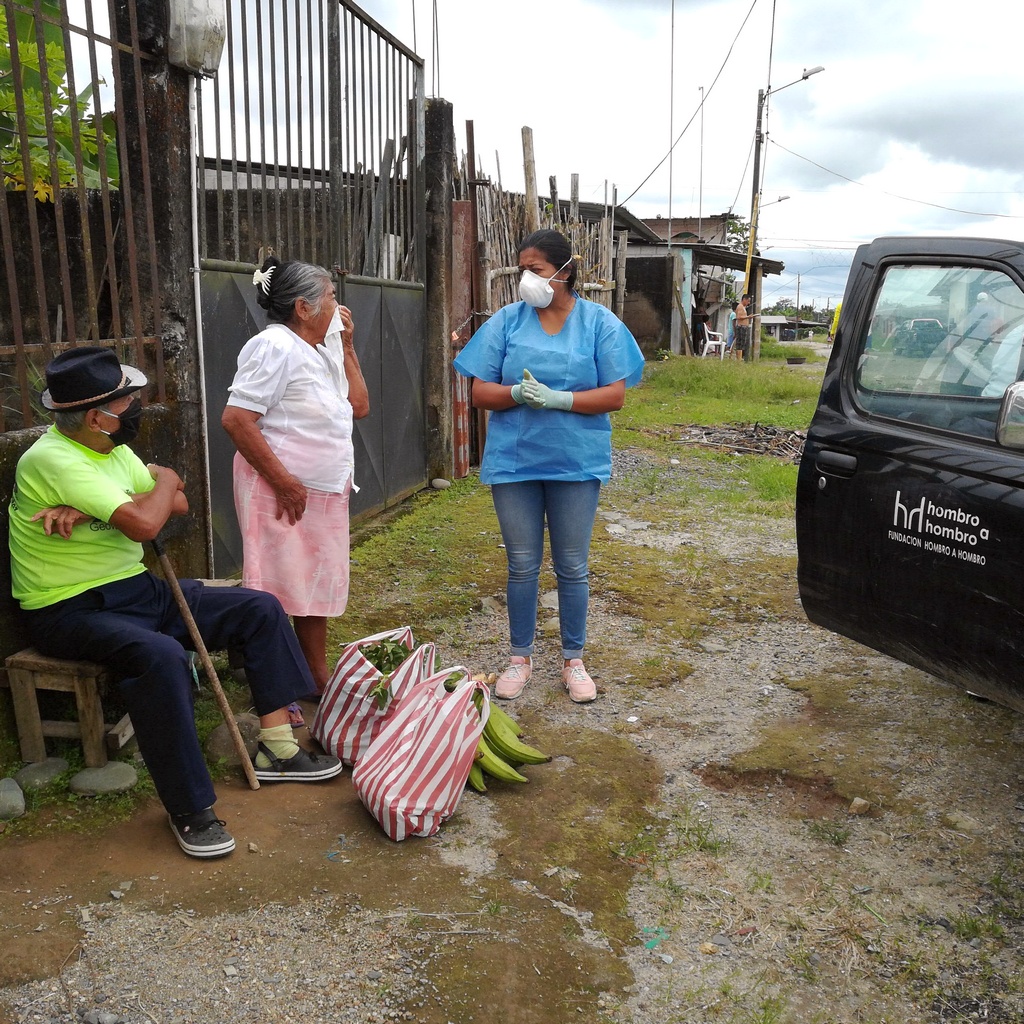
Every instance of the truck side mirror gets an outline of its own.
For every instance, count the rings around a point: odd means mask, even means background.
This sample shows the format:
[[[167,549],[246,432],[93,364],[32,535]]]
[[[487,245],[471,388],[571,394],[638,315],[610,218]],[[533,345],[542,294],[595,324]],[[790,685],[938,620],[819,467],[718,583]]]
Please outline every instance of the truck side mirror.
[[[1015,382],[1008,386],[1001,401],[996,426],[996,439],[1001,446],[1009,448],[1024,449],[1024,382]]]

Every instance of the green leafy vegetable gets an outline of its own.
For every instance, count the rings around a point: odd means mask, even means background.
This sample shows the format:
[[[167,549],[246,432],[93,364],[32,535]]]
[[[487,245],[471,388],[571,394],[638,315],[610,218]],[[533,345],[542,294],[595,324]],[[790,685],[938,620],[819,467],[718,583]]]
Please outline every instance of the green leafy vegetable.
[[[384,674],[390,674],[403,662],[410,652],[409,648],[397,641],[385,639],[376,643],[365,645],[360,648],[362,654],[372,665]]]

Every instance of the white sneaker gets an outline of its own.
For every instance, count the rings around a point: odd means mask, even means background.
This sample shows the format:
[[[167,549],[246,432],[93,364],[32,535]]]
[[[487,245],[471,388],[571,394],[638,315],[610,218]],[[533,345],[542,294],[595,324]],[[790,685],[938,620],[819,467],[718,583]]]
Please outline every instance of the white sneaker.
[[[532,673],[532,659],[516,656],[510,657],[510,663],[497,679],[494,693],[497,698],[507,700],[515,699],[522,693],[531,677]]]

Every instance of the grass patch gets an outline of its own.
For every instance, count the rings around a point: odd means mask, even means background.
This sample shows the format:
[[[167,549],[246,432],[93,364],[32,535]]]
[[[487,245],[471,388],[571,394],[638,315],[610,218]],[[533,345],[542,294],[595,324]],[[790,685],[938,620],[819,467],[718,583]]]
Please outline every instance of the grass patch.
[[[704,807],[685,804],[669,818],[662,819],[655,825],[648,825],[619,846],[616,852],[618,857],[637,867],[642,866],[647,867],[670,864],[685,855],[696,854],[715,856],[724,852],[729,848],[729,840],[718,833],[710,812]]]
[[[679,851],[716,855],[725,851],[729,845],[729,841],[717,832],[710,812],[685,806],[674,822],[673,827]]]
[[[961,702],[950,700],[943,684],[918,670],[894,665],[882,674],[870,670],[871,660],[856,655],[857,648],[851,644],[851,659],[844,665],[835,664],[828,674],[805,676],[796,682],[781,676],[773,681],[808,695],[808,705],[800,715],[779,720],[763,729],[757,745],[734,756],[730,765],[737,773],[779,772],[798,780],[828,780],[836,799],[846,803],[858,796],[878,807],[914,816],[919,810],[913,795],[917,773],[945,770],[955,773],[960,750],[966,757],[1010,741],[1020,719],[1010,710],[992,706],[984,716],[972,714],[965,696]],[[997,880],[1011,891],[1013,873]],[[829,837],[822,834],[817,837],[829,843]]]
[[[663,525],[679,525],[694,517],[720,517],[735,512],[746,515],[788,519],[793,516],[797,473],[797,465],[769,456],[739,455],[693,446],[679,446],[677,451],[665,444],[673,439],[672,428],[665,428],[660,436],[644,435],[637,446],[645,448],[653,441],[660,458],[653,464],[626,473],[621,479],[615,477],[602,496],[602,505],[613,489],[628,491],[634,517],[652,520]],[[628,434],[625,441],[632,445],[639,435]],[[673,466],[668,459],[673,456],[682,462],[680,467]]]
[[[821,362],[826,362],[828,357],[819,355],[813,350],[802,344],[798,345],[762,338],[760,356],[762,361],[778,361],[793,357],[806,358],[808,363]],[[813,338],[804,340],[825,343],[826,335],[818,335]]]
[[[850,837],[850,827],[830,819],[809,821],[807,824],[810,835],[821,842],[838,847],[842,847]]]
[[[379,631],[407,624],[415,626],[416,638],[442,635],[479,605],[481,598],[505,589],[505,559],[489,489],[474,476],[457,482],[444,491],[423,491],[404,502],[399,514],[374,522],[353,538],[350,605],[344,617],[329,622],[329,643],[340,645]]]
[[[735,511],[746,515],[788,519],[793,516],[798,467],[794,464],[780,461],[769,456],[718,456],[731,459],[733,470],[733,485],[721,496],[722,504],[729,506],[726,511]]]
[[[1005,931],[993,915],[979,915],[962,912],[953,915],[950,920],[953,931],[960,939],[968,942],[974,939],[992,938],[998,940],[1004,937]]]
[[[625,407],[614,416],[614,425],[617,431],[656,431],[680,422],[704,425],[758,423],[792,429],[806,430],[814,411],[821,382],[818,373],[796,372],[784,363],[766,360],[750,363],[673,356],[665,360],[648,364],[643,383],[638,387],[627,391]]]

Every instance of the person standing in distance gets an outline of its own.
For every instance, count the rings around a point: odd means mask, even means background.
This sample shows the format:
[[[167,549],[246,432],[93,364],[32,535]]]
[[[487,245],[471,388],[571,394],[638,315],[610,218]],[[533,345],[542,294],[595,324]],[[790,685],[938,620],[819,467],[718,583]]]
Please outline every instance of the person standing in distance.
[[[736,317],[735,326],[735,348],[738,358],[748,362],[752,357],[751,350],[751,319],[748,309],[751,295],[744,292],[735,310]]]
[[[730,309],[731,310],[728,319],[725,352],[731,357],[733,353],[736,339],[735,330],[737,316],[736,312],[739,302],[734,300],[731,304]]]
[[[584,703],[595,700],[597,689],[583,662],[589,595],[589,549],[600,489],[611,476],[611,411],[622,408],[626,389],[641,379],[644,358],[632,334],[608,308],[583,299],[574,289],[578,269],[566,238],[552,229],[531,233],[519,246],[520,300],[503,307],[478,330],[455,360],[455,369],[472,380],[472,405],[491,411],[480,479],[490,485],[508,561],[507,591],[511,657],[496,683],[495,697],[511,700],[519,696],[531,678],[538,605],[539,580],[546,524],[557,583],[564,686],[573,702]]]

